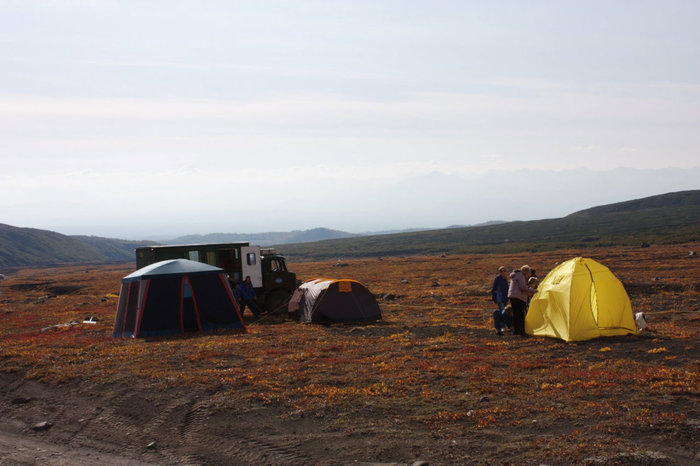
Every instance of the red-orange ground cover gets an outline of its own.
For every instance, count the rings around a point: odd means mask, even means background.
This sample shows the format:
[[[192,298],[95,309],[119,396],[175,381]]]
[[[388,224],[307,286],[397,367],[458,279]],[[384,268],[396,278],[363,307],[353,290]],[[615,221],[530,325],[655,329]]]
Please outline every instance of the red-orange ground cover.
[[[700,244],[584,251],[584,255],[607,265],[627,287],[635,312],[645,311],[651,326],[640,335],[570,343],[549,339],[493,335],[489,289],[497,266],[531,265],[541,277],[557,263],[580,254],[576,251],[525,254],[386,258],[320,262],[291,262],[300,279],[323,277],[358,279],[379,297],[384,321],[371,325],[303,325],[274,315],[248,325],[248,334],[220,332],[150,340],[123,340],[110,337],[121,278],[132,271],[132,264],[19,270],[0,283],[0,371],[37,380],[61,394],[61,387],[89,387],[102,402],[117,406],[119,397],[107,395],[107,387],[128,387],[129,399],[139,395],[161,410],[142,409],[127,416],[112,408],[114,446],[140,430],[168,445],[156,451],[127,451],[141,460],[166,463],[195,458],[186,442],[202,436],[210,450],[196,452],[197,461],[245,463],[259,460],[232,447],[231,443],[259,442],[271,463],[341,464],[356,461],[410,462],[419,457],[433,464],[478,463],[538,463],[563,464],[587,462],[669,464],[699,461],[700,373],[697,342],[700,331],[700,261],[688,253]],[[183,418],[178,442],[163,424],[164,412],[176,413],[175,397],[188,399],[189,414]],[[6,403],[0,406],[1,415],[24,420],[20,407]],[[71,439],[77,447],[88,442],[55,427],[45,435]],[[18,394],[16,376],[1,387],[12,396]],[[256,440],[241,436],[246,424],[257,432]],[[98,418],[84,414],[94,432],[99,432]],[[81,323],[88,315],[98,318],[96,324]],[[229,446],[213,447],[214,439]]]

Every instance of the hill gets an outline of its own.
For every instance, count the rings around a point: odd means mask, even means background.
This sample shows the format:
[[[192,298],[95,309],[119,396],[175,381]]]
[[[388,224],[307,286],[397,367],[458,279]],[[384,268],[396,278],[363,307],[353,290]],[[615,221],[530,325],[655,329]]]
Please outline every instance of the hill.
[[[87,262],[104,260],[105,256],[94,246],[82,242],[75,238],[49,231],[29,228],[20,228],[0,223],[0,266],[6,267],[10,266],[48,264],[54,264],[72,262]]]
[[[697,241],[700,237],[700,189],[666,194],[592,208],[577,212],[562,218],[448,229],[324,241],[313,243],[285,245],[279,249],[290,258],[301,260],[310,259],[315,260],[335,258],[452,253],[496,253],[528,251],[534,252],[567,248],[584,248],[620,245],[639,245],[643,243],[657,243],[664,244]]]
[[[131,241],[94,236],[76,235],[70,236],[47,230],[24,228],[0,224],[0,267],[44,266],[71,263],[93,263],[134,261],[134,248],[160,243],[152,240]],[[162,242],[164,244],[185,244],[235,242],[249,242],[260,245],[267,246],[277,243],[301,243],[331,238],[344,238],[354,236],[353,234],[325,228],[316,228],[302,231],[260,233],[256,234],[238,234],[216,233],[205,235],[189,235]]]
[[[93,236],[85,236],[77,235],[71,237],[81,242],[82,244],[94,247],[103,256],[105,261],[113,261],[117,262],[126,261],[134,261],[135,248],[154,244],[154,241],[131,241]]]
[[[70,263],[92,263],[121,261],[130,261],[134,259],[134,248],[153,242],[137,242],[89,236],[69,236],[46,230],[16,227],[0,223],[0,267],[10,267],[65,264]]]

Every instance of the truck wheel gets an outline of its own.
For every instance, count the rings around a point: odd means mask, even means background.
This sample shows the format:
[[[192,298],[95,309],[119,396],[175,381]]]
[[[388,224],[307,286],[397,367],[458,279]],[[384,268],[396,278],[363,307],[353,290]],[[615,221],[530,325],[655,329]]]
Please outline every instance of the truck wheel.
[[[282,289],[278,289],[272,291],[266,295],[265,300],[265,307],[268,312],[278,311],[281,306],[285,305],[291,295],[289,291]]]

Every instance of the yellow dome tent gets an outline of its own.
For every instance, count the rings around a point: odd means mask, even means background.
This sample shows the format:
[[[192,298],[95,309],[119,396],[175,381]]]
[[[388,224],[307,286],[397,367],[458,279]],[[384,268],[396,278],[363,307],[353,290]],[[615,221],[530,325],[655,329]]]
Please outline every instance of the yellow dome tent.
[[[633,314],[629,298],[622,284],[608,268],[589,258],[578,257],[562,263],[549,272],[539,286],[538,291],[533,297],[525,320],[525,330],[528,335],[554,337],[569,341],[582,341],[604,336],[624,335],[637,333]]]

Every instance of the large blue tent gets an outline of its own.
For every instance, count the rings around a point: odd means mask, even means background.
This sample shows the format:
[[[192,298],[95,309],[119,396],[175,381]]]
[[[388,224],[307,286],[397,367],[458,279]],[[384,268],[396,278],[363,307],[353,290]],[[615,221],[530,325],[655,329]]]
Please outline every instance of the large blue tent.
[[[224,269],[202,263],[183,259],[175,259],[158,262],[142,268],[123,278],[113,333],[113,337],[129,337],[133,338],[180,333],[190,331],[205,331],[222,328],[246,329]]]

